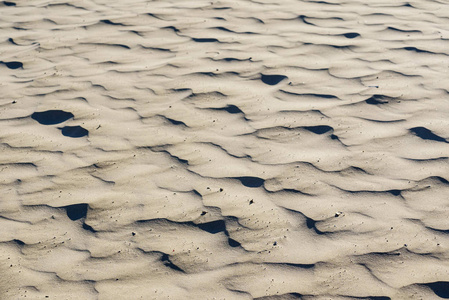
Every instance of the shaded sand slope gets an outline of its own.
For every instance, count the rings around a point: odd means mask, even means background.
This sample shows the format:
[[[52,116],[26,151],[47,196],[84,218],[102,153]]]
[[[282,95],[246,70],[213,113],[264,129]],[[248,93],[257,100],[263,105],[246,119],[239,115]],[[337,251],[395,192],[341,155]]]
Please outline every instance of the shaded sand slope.
[[[49,1],[21,0],[0,3],[0,273],[0,299],[295,299],[449,299],[449,131],[449,5],[443,0],[395,1],[141,1]]]

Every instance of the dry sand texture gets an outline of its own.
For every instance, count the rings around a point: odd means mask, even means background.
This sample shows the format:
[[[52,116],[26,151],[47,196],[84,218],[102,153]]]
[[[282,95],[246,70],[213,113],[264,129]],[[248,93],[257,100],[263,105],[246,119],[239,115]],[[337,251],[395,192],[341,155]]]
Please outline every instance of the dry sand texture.
[[[449,6],[446,0],[393,1],[387,0],[309,1],[275,0],[203,1],[84,0],[72,1],[21,0],[1,3],[0,12],[0,169],[0,299],[291,299],[449,299],[449,131]]]

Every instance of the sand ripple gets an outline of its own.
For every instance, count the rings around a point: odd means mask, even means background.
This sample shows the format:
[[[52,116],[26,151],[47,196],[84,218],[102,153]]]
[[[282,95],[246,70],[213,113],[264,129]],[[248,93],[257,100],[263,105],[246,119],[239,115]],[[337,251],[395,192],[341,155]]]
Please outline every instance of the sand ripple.
[[[1,158],[0,243],[1,299],[326,299],[449,299],[449,174],[449,108],[449,86],[447,78],[449,63],[449,6],[443,1],[263,1],[84,1],[58,2],[17,0],[0,2],[0,88]]]

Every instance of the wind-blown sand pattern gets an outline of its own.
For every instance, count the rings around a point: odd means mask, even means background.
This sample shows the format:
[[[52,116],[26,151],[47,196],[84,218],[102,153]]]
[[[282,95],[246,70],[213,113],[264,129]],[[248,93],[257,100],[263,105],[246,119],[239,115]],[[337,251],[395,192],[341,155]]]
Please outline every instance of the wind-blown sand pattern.
[[[20,0],[0,3],[0,94],[1,199],[0,204],[0,299],[282,299],[449,299],[449,77],[449,5],[443,0],[395,1],[313,1],[271,0],[197,1],[90,0],[69,1]]]

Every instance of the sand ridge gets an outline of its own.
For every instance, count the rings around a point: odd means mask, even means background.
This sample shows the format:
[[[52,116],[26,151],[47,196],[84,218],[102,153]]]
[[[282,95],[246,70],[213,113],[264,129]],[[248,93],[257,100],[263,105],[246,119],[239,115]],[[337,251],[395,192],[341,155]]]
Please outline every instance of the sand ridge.
[[[401,1],[187,1],[20,0],[0,2],[0,183],[1,187],[0,206],[0,299],[294,299],[449,299],[448,180],[449,135],[447,131],[449,47],[449,10],[446,1],[429,0]]]

